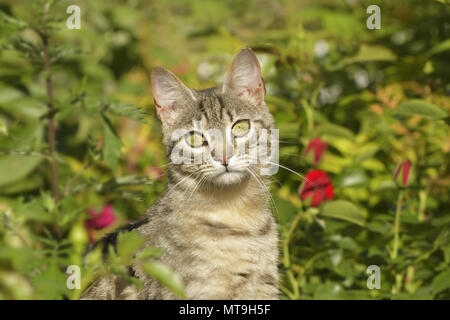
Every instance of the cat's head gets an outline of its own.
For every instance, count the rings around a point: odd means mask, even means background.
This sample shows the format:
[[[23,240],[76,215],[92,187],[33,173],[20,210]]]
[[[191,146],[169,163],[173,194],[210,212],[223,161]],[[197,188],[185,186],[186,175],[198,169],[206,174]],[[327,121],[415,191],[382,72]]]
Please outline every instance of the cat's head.
[[[216,87],[198,91],[187,87],[171,72],[161,67],[154,68],[152,72],[152,88],[158,117],[162,122],[164,144],[166,148],[171,174],[179,180],[184,178],[220,186],[237,184],[255,175],[260,176],[262,167],[269,163],[261,164],[261,154],[265,152],[270,156],[273,145],[271,131],[274,127],[274,121],[264,101],[265,89],[258,60],[250,48],[239,50],[233,61],[224,83]]]

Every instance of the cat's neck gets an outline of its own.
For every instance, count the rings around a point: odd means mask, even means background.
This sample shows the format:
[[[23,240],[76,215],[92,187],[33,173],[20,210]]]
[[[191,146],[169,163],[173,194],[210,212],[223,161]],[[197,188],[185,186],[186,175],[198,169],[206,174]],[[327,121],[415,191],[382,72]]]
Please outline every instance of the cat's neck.
[[[181,188],[174,192],[178,195],[167,196],[166,200],[173,201],[173,205],[178,209],[172,210],[176,215],[180,214],[180,221],[182,220],[186,223],[191,220],[184,219],[188,216],[192,218],[195,226],[200,221],[205,221],[210,224],[219,223],[225,226],[236,228],[236,230],[252,230],[256,232],[267,222],[267,216],[272,214],[269,207],[269,191],[267,186],[263,184],[264,180],[259,181],[253,177],[249,177],[238,184],[225,186],[203,185],[194,192],[185,191]]]
[[[269,189],[267,184],[267,180],[263,178],[257,178],[260,180],[250,176],[245,179],[241,182],[237,184],[219,186],[211,183],[205,183],[195,189],[183,186],[176,186],[176,182],[169,183],[167,186],[167,191],[179,187],[179,190],[175,191],[184,198],[180,200],[188,206],[196,206],[201,205],[207,207],[222,207],[235,208],[237,209],[245,207],[259,207],[263,208],[268,206]]]

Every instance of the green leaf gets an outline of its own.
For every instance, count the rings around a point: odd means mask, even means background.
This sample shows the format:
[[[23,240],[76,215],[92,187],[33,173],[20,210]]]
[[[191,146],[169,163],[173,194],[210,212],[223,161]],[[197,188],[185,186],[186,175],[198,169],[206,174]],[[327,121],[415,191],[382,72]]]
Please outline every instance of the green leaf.
[[[291,223],[295,216],[298,210],[291,202],[286,200],[282,198],[279,195],[275,194],[273,196],[274,201],[274,205],[278,213],[279,223],[283,226],[287,226]]]
[[[434,295],[438,294],[438,293],[448,289],[450,288],[450,269],[439,274],[433,278],[432,285],[432,291]]]
[[[143,185],[150,185],[154,183],[154,181],[149,179],[148,177],[132,175],[129,176],[117,177],[112,178],[101,184],[96,185],[93,189],[97,192],[112,192],[122,187],[128,186]]]
[[[142,245],[144,241],[142,237],[135,230],[131,230],[133,231],[119,233],[118,237],[117,246],[117,251],[118,255],[124,263],[129,263],[133,257],[135,253]]]
[[[317,126],[314,130],[314,134],[317,136],[324,136],[326,135],[332,137],[337,137],[344,138],[350,140],[354,140],[354,135],[352,131],[339,125],[328,123],[329,124],[324,124]]]
[[[104,121],[104,140],[103,153],[103,157],[106,163],[111,169],[115,169],[117,166],[119,158],[121,155],[121,151],[122,143],[119,137],[112,126],[112,125],[108,118],[102,113],[102,117]]]
[[[396,60],[396,55],[392,51],[387,48],[380,46],[371,46],[363,44],[356,55],[352,57],[344,59],[344,64],[350,64],[360,62],[385,61],[392,61]]]
[[[344,170],[344,171],[339,177],[336,185],[342,188],[349,187],[358,187],[365,186],[368,182],[369,181],[368,177],[363,170],[362,170],[355,168],[356,169],[352,169]]]
[[[22,276],[15,272],[4,271],[0,271],[0,284],[2,287],[2,297],[5,293],[9,293],[9,298],[16,300],[20,300],[24,299],[25,300],[32,299],[33,289],[29,282],[26,278]]]
[[[24,179],[15,181],[15,182],[1,187],[1,193],[6,195],[9,194],[15,194],[20,192],[24,192],[38,189],[43,184],[45,177],[44,178],[40,172],[36,170],[29,175]]]
[[[142,280],[138,279],[134,277],[128,277],[127,279],[127,283],[131,285],[135,284],[139,291],[140,290],[141,290],[143,286],[143,284]]]
[[[350,202],[343,200],[335,200],[337,201],[332,201],[325,204],[321,210],[320,214],[324,216],[343,220],[351,222],[364,227],[365,222],[365,218],[360,211],[355,205]]]
[[[0,119],[0,135],[8,135],[8,129],[6,123],[3,119]]]
[[[16,31],[25,29],[28,26],[26,22],[23,21],[8,15],[1,11],[0,12],[0,27],[4,28],[9,27],[7,30],[9,31],[13,30]]]
[[[13,149],[19,149],[23,154],[0,155],[0,186],[8,185],[19,181],[30,175],[38,166],[43,161],[42,157],[31,155],[27,155],[28,150],[24,148],[30,148],[21,141],[26,141],[29,145],[38,146],[43,139],[44,131],[40,123],[34,121],[25,124],[24,126],[17,126],[11,127],[11,135],[14,139],[8,136],[0,136],[0,153],[5,153],[6,154]]]
[[[52,197],[49,192],[46,192],[41,190],[41,194],[42,202],[44,207],[48,212],[52,213],[56,207],[56,205],[53,198]]]
[[[41,50],[38,45],[37,45],[30,41],[23,38],[21,38],[17,36],[13,36],[10,40],[8,44],[4,46],[4,49],[9,50],[14,50],[20,52],[25,57],[29,59],[33,62],[37,64],[41,64],[42,63],[40,55]]]
[[[427,56],[431,56],[445,51],[450,50],[450,39],[447,39],[443,41],[436,45],[427,52]]]
[[[48,268],[34,276],[30,281],[33,288],[34,294],[43,299],[51,300],[60,299],[61,295],[63,294],[67,295],[69,291],[66,285],[67,275],[61,271],[57,270],[53,268]]]
[[[88,137],[87,141],[88,149],[88,154],[91,159],[95,161],[97,161],[100,159],[101,155],[101,151],[99,147],[98,146],[98,142],[94,139],[92,135],[89,134]]]
[[[4,185],[13,183],[22,179],[29,175],[42,161],[44,159],[37,157],[32,156],[12,155],[6,156],[0,156],[0,185]]]
[[[445,111],[427,101],[419,99],[413,99],[400,103],[395,110],[395,114],[403,115],[405,116],[420,115],[431,119],[436,120],[442,119],[448,117]]]
[[[137,255],[136,259],[139,260],[151,258],[162,255],[164,251],[161,249],[160,248],[146,247]]]
[[[106,110],[110,112],[119,116],[126,117],[138,121],[142,123],[147,123],[147,119],[146,119],[149,115],[149,114],[140,108],[137,107],[130,103],[123,103],[116,101],[110,102],[107,106]]]
[[[177,274],[170,268],[164,264],[160,262],[153,262],[147,263],[143,265],[144,271],[161,283],[170,289],[173,293],[182,298],[184,297],[184,286],[181,277]]]

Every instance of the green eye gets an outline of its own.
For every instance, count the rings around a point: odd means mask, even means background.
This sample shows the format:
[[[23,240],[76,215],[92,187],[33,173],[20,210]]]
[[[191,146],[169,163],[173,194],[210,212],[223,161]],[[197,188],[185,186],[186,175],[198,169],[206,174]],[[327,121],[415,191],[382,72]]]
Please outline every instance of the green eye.
[[[232,128],[232,134],[236,137],[240,137],[244,136],[249,132],[250,128],[250,121],[247,119],[243,120],[240,120],[235,123]]]
[[[207,143],[204,137],[201,133],[194,131],[190,131],[186,136],[186,142],[192,147],[196,148],[206,144]]]

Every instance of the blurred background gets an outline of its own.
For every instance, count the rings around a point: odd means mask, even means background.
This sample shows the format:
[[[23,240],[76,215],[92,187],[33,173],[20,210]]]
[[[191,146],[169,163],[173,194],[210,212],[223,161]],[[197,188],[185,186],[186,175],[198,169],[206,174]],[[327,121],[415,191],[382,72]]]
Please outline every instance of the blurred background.
[[[171,70],[190,88],[203,89],[221,82],[234,54],[243,47],[252,47],[260,61],[267,90],[266,100],[280,131],[280,164],[314,180],[314,171],[324,172],[333,196],[307,194],[308,187],[299,176],[281,168],[271,183],[271,206],[280,226],[280,299],[450,299],[449,135],[448,120],[450,85],[450,8],[448,0],[374,1],[351,0],[279,1],[214,1],[210,0],[152,1],[46,1],[2,0],[0,10],[0,299],[79,299],[80,293],[98,273],[125,274],[125,266],[135,261],[111,255],[105,264],[98,249],[83,262],[85,246],[130,221],[137,220],[162,192],[165,182],[166,159],[161,141],[160,123],[155,114],[149,76],[152,67],[161,65]],[[66,285],[68,264],[82,267],[82,290],[69,290]],[[152,270],[151,274],[182,296],[182,284],[176,275]],[[71,30],[66,27],[68,5],[78,5],[81,10],[81,28]],[[122,256],[140,247],[141,241],[136,235],[119,239]],[[380,266],[381,288],[370,290],[367,285],[369,265]],[[374,13],[365,13],[369,5],[380,6],[380,29],[368,30],[366,20]],[[52,147],[48,122],[55,122],[55,152]],[[128,279],[139,286],[138,279]],[[55,163],[56,173],[49,169]]]

